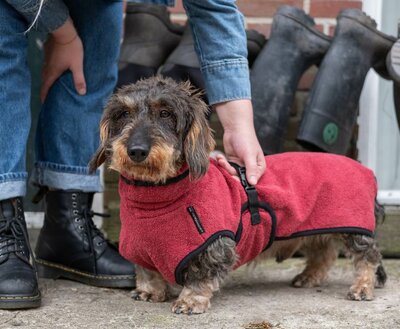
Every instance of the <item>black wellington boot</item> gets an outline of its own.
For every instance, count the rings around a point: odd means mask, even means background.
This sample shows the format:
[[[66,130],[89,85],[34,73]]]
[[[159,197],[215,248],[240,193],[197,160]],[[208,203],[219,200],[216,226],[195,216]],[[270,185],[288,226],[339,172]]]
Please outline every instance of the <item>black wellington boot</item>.
[[[255,60],[265,45],[267,41],[264,35],[255,30],[246,30],[248,58],[249,65],[251,68]]]
[[[281,6],[274,16],[270,38],[256,59],[251,70],[252,99],[254,111],[254,122],[257,135],[262,148],[265,154],[272,154],[280,152],[283,144],[283,139],[287,126],[290,112],[299,80],[306,69],[320,62],[330,46],[331,38],[316,30],[314,20],[302,10],[294,7]]]
[[[346,154],[349,147],[358,112],[359,99],[367,72],[373,65],[385,58],[387,53],[395,39],[377,30],[375,21],[358,9],[345,9],[339,13],[334,37],[331,47],[322,62],[311,90],[304,112],[298,135],[298,141],[304,146],[309,149],[340,154]]]
[[[203,79],[200,70],[200,65],[194,46],[194,42],[191,30],[188,25],[179,44],[171,54],[161,68],[159,73],[165,77],[169,77],[177,81],[184,81],[189,80],[197,89],[205,90],[204,80]]]
[[[45,221],[40,233],[36,247],[36,254],[39,277],[50,278],[66,278],[95,286],[121,288],[135,288],[135,272],[134,265],[122,258],[115,247],[106,240],[101,232],[91,220],[94,214],[91,210],[93,198],[93,193],[86,193],[78,191],[49,191],[45,196]]]
[[[126,13],[124,39],[121,48],[119,64],[119,76],[117,86],[120,87],[129,83],[133,83],[142,78],[146,78],[155,75],[159,67],[178,44],[182,36],[184,30],[183,26],[172,23],[166,7],[157,5],[146,4],[128,3]]]
[[[0,201],[0,309],[22,309],[39,307],[41,302],[41,296],[38,287],[38,282],[32,253],[30,249],[28,237],[21,198],[14,198]]]
[[[177,81],[184,81],[189,80],[197,89],[205,90],[204,80],[203,79],[200,70],[200,64],[197,55],[195,51],[194,42],[191,30],[189,26],[187,26],[183,36],[177,48],[170,55],[160,70],[160,74],[167,77],[170,77]],[[266,42],[265,36],[254,30],[246,30],[248,55],[249,66],[251,65]]]

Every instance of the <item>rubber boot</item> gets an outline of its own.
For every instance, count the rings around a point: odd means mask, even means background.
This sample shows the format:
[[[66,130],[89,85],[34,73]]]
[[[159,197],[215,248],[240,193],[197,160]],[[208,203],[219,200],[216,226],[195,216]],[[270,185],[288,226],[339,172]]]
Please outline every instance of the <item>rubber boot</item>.
[[[159,67],[178,44],[184,31],[184,27],[171,22],[167,7],[163,6],[147,4],[128,3],[126,11],[124,39],[121,48],[119,64],[119,76],[117,86],[120,87],[129,83],[133,83],[142,78],[146,78],[155,75]]]
[[[312,150],[329,152],[339,154],[346,154],[349,147],[358,112],[359,99],[367,72],[374,64],[384,59],[395,39],[377,30],[375,21],[358,9],[345,9],[339,13],[333,42],[321,65],[313,84],[308,101],[304,110],[304,115],[299,129],[298,140],[303,146]]]
[[[288,6],[281,6],[275,14],[273,20],[271,35],[266,45],[256,59],[251,70],[252,99],[254,111],[254,120],[256,132],[261,146],[265,154],[279,153],[282,147],[292,105],[298,83],[303,73],[311,66],[320,62],[330,46],[331,39],[327,36],[315,29],[315,21],[301,9]]]
[[[251,68],[255,60],[265,45],[267,41],[264,35],[255,30],[246,30],[247,43],[248,59],[249,65]]]
[[[39,235],[36,247],[36,254],[39,277],[58,279],[56,278],[65,278],[96,286],[118,288],[135,288],[135,272],[134,265],[125,260],[118,252],[117,248],[104,238],[103,233],[93,224],[92,217],[96,214],[91,211],[93,193],[86,193],[79,191],[63,191],[49,191],[45,196],[45,220]]]
[[[197,89],[205,90],[205,85],[200,70],[200,64],[197,55],[195,51],[194,42],[191,30],[189,26],[187,26],[183,36],[177,48],[170,55],[160,70],[161,75],[172,78],[177,81],[184,81],[189,80]],[[258,32],[253,30],[246,30],[248,55],[249,66],[253,62],[262,48],[266,41],[265,36]],[[204,93],[204,99],[207,103],[206,95]]]
[[[0,201],[0,309],[22,309],[39,307],[41,302],[41,295],[38,286],[37,274],[34,265],[33,255],[30,248],[27,230],[24,215],[22,201],[21,197]]]
[[[200,65],[194,46],[194,42],[191,30],[188,25],[179,44],[171,54],[161,68],[159,73],[163,76],[172,78],[176,81],[184,81],[189,80],[197,89],[205,90],[205,85],[200,70]],[[203,98],[206,98],[205,93]]]

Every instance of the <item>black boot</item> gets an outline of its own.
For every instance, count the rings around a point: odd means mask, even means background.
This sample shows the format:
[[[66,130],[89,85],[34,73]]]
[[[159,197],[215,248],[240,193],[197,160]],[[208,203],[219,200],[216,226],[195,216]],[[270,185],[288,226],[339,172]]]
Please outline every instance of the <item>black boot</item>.
[[[340,12],[332,45],[323,60],[312,87],[305,109],[298,136],[298,141],[304,146],[313,150],[323,151],[340,154],[345,154],[349,148],[354,126],[357,118],[359,99],[367,72],[373,66],[384,59],[395,39],[376,30],[376,22],[358,9],[347,9]]]
[[[169,14],[165,6],[146,4],[128,3],[126,13],[124,39],[121,47],[121,51],[119,63],[119,76],[117,86],[120,87],[127,84],[136,82],[137,80],[155,75],[159,67],[178,44],[183,33],[184,27],[171,22]]]
[[[274,15],[270,38],[253,64],[251,72],[252,98],[254,110],[254,120],[257,136],[265,154],[279,153],[283,144],[283,140],[298,83],[304,71],[313,65],[320,62],[330,46],[331,39],[315,29],[315,21],[301,9],[282,5]]]
[[[265,45],[267,41],[264,35],[260,33],[255,30],[246,30],[247,43],[248,59],[249,65],[251,68],[253,64],[259,54]]]
[[[38,283],[33,256],[30,249],[28,237],[21,198],[14,198],[0,201],[0,309],[21,309],[39,307],[41,302],[41,296],[38,287]]]
[[[177,81],[184,81],[189,80],[197,89],[205,90],[204,80],[203,79],[200,70],[200,64],[195,49],[191,30],[189,26],[187,26],[183,36],[178,46],[170,55],[160,70],[160,74],[167,77],[170,77]],[[254,30],[246,30],[248,57],[249,65],[251,65],[266,42],[265,36]],[[205,100],[207,103],[206,95],[204,95]]]
[[[200,70],[200,65],[194,46],[194,42],[191,30],[188,25],[179,44],[171,54],[161,68],[160,74],[166,77],[170,77],[176,81],[184,81],[189,80],[197,89],[205,90],[204,80],[203,79]],[[204,96],[206,98],[205,93]]]
[[[65,278],[96,286],[121,288],[126,287],[133,288],[135,284],[135,272],[134,265],[122,258],[115,247],[108,242],[96,227],[92,220],[94,214],[91,210],[93,198],[93,193],[86,193],[78,191],[49,191],[45,196],[45,221],[40,233],[36,247],[36,256],[39,276],[46,278]]]

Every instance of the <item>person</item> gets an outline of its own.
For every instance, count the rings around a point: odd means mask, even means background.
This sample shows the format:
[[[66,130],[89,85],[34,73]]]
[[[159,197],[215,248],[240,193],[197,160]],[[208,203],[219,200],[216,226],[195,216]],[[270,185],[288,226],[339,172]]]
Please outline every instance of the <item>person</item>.
[[[40,187],[45,199],[45,218],[35,250],[36,264],[40,276],[56,278],[63,277],[98,286],[119,287],[132,287],[134,283],[134,266],[123,259],[93,223],[91,207],[94,193],[102,190],[98,174],[89,176],[87,165],[99,142],[98,126],[103,108],[115,85],[117,76],[117,63],[122,25],[122,1],[88,0],[83,1],[63,0],[7,0],[0,2],[0,103],[3,111],[0,128],[0,308],[30,308],[39,306],[41,300],[32,253],[30,249],[23,210],[22,199],[26,192],[25,150],[30,124],[29,100],[30,96],[30,78],[26,60],[27,39],[25,33],[33,23],[35,29],[49,34],[45,47],[41,94],[43,104],[40,112],[35,145],[36,160],[31,177],[32,183]],[[264,157],[254,132],[246,44],[246,38],[242,16],[233,1],[208,0],[204,1],[184,0],[184,4],[195,38],[210,104],[215,108],[224,129],[223,140],[226,158],[219,157],[218,162],[234,175],[235,171],[227,160],[246,166],[248,182],[254,185],[265,169]],[[152,2],[171,6],[172,1],[156,0]]]

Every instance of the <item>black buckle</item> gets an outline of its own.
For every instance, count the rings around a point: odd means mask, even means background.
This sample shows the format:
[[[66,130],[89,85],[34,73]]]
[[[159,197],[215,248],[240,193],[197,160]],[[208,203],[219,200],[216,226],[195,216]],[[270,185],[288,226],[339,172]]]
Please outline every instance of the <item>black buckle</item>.
[[[241,167],[238,165],[234,163],[230,163],[235,169],[238,173],[239,177],[241,183],[244,188],[248,198],[248,207],[251,217],[251,221],[252,225],[255,225],[260,223],[261,222],[261,218],[259,212],[259,208],[258,195],[257,191],[255,187],[249,184],[246,178],[246,171],[245,167]]]

